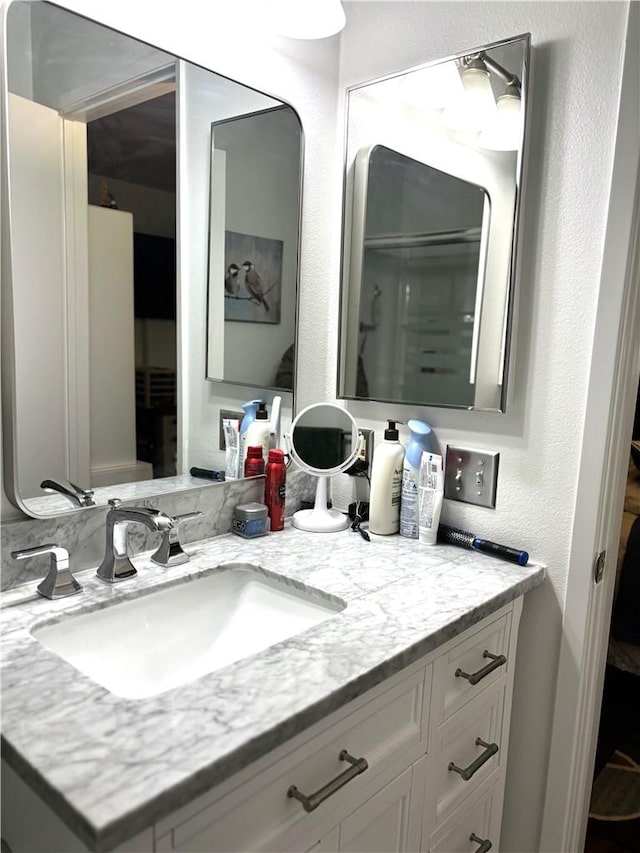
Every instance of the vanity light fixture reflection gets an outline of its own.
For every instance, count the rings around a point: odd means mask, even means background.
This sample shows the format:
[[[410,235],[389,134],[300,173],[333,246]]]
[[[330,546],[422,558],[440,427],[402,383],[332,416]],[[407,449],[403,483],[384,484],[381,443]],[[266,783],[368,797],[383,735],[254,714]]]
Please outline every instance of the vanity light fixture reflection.
[[[521,80],[483,52],[458,59],[462,88],[442,114],[442,124],[452,130],[469,131],[481,131],[478,141],[479,147],[505,151],[518,149],[521,137]],[[506,90],[495,99],[491,76],[506,84]]]
[[[459,97],[449,106],[445,110],[442,116],[442,122],[444,126],[454,130],[471,131],[477,131],[483,128],[494,116],[496,109],[496,104],[491,85],[489,72],[486,65],[479,56],[464,58],[461,63],[462,68],[461,73],[462,89]]]

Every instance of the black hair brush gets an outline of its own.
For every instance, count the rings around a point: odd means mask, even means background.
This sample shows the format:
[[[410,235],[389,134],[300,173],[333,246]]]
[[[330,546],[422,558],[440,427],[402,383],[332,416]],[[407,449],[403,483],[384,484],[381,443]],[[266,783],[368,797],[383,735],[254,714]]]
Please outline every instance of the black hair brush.
[[[526,551],[515,549],[477,537],[475,534],[446,525],[440,524],[438,530],[438,541],[468,549],[481,551],[514,563],[523,566],[527,565],[529,556]]]

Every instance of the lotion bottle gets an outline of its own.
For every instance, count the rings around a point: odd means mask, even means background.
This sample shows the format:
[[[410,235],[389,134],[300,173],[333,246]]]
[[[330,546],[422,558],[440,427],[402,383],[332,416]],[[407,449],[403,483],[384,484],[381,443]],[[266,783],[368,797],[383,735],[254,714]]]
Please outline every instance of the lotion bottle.
[[[398,533],[400,524],[400,510],[404,448],[399,439],[395,421],[389,419],[383,441],[379,443],[373,457],[371,476],[369,519],[369,529],[371,533],[383,535]]]
[[[438,447],[431,426],[423,421],[416,419],[410,419],[407,423],[410,433],[410,438],[406,448],[403,464],[400,525],[400,534],[405,537],[417,539],[419,535],[419,476],[422,452],[438,452]]]

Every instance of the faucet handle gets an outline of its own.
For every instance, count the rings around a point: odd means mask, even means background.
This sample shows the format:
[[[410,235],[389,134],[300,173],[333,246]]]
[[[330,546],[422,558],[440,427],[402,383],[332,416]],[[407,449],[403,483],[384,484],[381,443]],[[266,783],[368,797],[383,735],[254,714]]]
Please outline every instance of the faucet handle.
[[[178,515],[172,518],[173,523],[172,527],[163,532],[161,544],[151,557],[152,561],[161,566],[168,567],[182,564],[189,561],[189,555],[183,551],[179,538],[179,528],[181,524],[189,520],[199,517],[204,514],[200,511],[195,511]]]
[[[69,555],[67,550],[54,544],[48,544],[11,552],[12,559],[27,559],[31,557],[51,553],[49,572],[37,588],[37,592],[42,596],[53,600],[81,592],[82,587],[70,571],[69,564]]]

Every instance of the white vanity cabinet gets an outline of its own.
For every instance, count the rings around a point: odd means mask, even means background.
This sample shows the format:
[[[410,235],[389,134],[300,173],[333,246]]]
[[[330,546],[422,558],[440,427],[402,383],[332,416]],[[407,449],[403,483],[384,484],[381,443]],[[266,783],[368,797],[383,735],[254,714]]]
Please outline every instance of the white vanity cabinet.
[[[398,672],[392,660],[387,663],[394,674],[258,759],[216,787],[159,820],[115,849],[120,853],[228,853],[232,851],[273,851],[297,853],[420,851],[424,853],[485,853],[499,848],[516,645],[522,602],[522,596]],[[3,762],[3,835],[13,853],[64,853],[93,849],[75,837],[61,819]],[[293,785],[306,805],[290,794]]]
[[[516,645],[522,598],[518,599],[393,676],[204,795],[155,825],[155,851],[189,853],[227,851],[369,851],[427,851],[449,853],[497,850],[499,842]],[[355,759],[365,759],[368,767],[342,785],[337,784],[352,765],[339,757],[344,749]],[[308,797],[317,793],[321,804],[307,812],[300,801],[288,795],[291,785]]]

